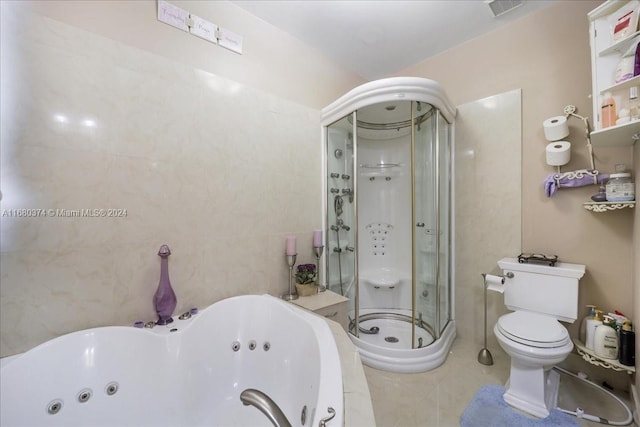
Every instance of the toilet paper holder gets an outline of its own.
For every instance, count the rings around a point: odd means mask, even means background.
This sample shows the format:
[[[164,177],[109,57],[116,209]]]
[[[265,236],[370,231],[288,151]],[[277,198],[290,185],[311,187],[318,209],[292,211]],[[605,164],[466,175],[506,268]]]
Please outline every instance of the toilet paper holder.
[[[483,273],[481,274],[483,278],[485,284],[485,288],[491,289],[491,285],[504,285],[506,279],[510,279],[514,278],[514,273],[510,271],[506,271],[503,275],[494,275]]]
[[[511,272],[506,272],[504,276],[495,276],[485,273],[481,274],[483,281],[484,307],[484,327],[483,331],[484,335],[484,346],[480,351],[477,358],[478,362],[484,365],[493,365],[493,359],[492,355],[487,346],[487,295],[488,279],[490,281],[494,280],[501,279],[501,285],[500,286],[504,285],[505,278],[513,278],[514,274]]]
[[[573,187],[593,184],[597,184],[606,177],[598,177],[599,173],[596,169],[594,160],[593,149],[590,138],[590,128],[588,118],[580,115],[576,113],[577,109],[574,105],[568,105],[564,107],[563,112],[566,118],[575,117],[583,121],[585,128],[585,135],[587,143],[588,156],[590,161],[591,169],[584,169],[561,173],[561,166],[557,166],[557,173],[550,176],[545,181],[545,188],[548,198],[552,196],[558,188],[569,186]],[[568,181],[575,181],[572,185],[568,184]],[[589,179],[583,179],[587,177]]]
[[[580,115],[576,113],[577,109],[574,105],[568,105],[564,107],[563,112],[566,118],[574,117],[579,119],[583,121],[585,128],[585,137],[587,142],[587,146],[591,169],[596,170],[595,166],[592,146],[590,138],[590,128],[588,118]],[[594,175],[594,184],[597,184],[597,179]],[[560,167],[558,167],[558,173],[560,173]]]

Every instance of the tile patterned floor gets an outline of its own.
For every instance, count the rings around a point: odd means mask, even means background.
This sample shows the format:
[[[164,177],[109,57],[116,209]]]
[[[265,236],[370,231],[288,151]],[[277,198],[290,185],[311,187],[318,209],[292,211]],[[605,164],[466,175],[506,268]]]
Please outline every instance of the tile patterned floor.
[[[509,375],[510,359],[501,349],[493,350],[494,366],[484,366],[477,362],[479,347],[456,338],[446,362],[441,366],[429,372],[414,374],[400,374],[381,371],[365,366],[364,368],[370,390],[377,427],[459,427],[459,417],[478,389],[484,384],[495,384],[504,385]],[[577,391],[572,391],[573,381],[566,381],[562,376],[559,403],[568,405],[567,409],[576,407],[576,400],[589,412],[601,416],[608,416],[613,420],[623,420],[627,414],[619,407],[609,408],[601,406],[612,399],[604,399],[598,390],[588,386],[585,391],[584,383],[577,384]],[[581,426],[602,426],[602,424],[582,420]]]

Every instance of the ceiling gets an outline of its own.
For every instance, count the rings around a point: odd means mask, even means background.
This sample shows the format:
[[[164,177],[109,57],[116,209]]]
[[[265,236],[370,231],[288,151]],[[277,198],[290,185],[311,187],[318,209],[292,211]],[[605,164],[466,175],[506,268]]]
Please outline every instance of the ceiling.
[[[485,0],[416,0],[412,1],[362,0],[353,1],[331,0],[256,0],[231,0],[234,4],[307,44],[348,69],[368,80],[388,77],[423,60],[516,20],[552,4],[556,0],[524,0],[523,4],[495,18]],[[514,0],[496,0],[498,4],[508,3]]]

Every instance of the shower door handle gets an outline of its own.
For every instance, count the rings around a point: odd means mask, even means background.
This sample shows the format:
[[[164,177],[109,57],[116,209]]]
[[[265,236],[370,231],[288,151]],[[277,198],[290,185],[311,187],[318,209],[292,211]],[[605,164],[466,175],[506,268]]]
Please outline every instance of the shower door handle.
[[[419,222],[415,225],[418,227],[424,227],[425,225],[425,223],[421,222]]]

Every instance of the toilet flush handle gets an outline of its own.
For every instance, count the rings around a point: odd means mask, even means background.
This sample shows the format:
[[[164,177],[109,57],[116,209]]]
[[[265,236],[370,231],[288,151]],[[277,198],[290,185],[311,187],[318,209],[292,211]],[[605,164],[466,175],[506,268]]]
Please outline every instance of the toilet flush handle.
[[[505,277],[510,279],[514,278],[514,273],[510,271],[505,273]]]

